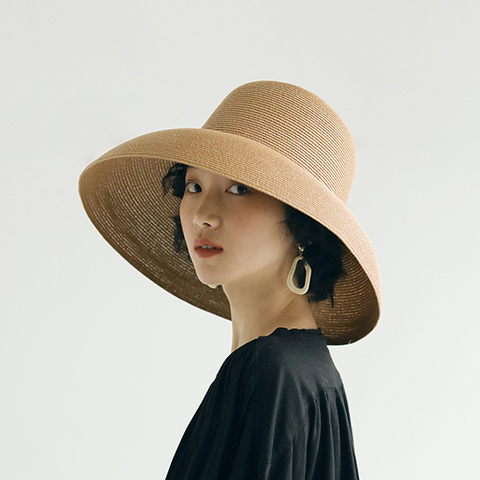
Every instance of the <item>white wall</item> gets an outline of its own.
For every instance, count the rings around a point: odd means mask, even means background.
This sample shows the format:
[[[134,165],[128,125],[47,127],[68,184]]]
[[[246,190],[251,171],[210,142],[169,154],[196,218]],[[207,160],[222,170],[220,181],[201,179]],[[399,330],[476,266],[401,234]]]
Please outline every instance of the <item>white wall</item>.
[[[1,290],[0,313],[0,478],[5,479],[164,479],[179,440],[231,346],[231,323],[185,304],[156,286],[122,259],[101,237],[85,215],[77,191],[78,176],[89,163],[119,143],[149,131],[180,127],[199,127],[231,89],[251,80],[272,79],[296,84],[321,96],[343,117],[355,137],[358,154],[357,173],[348,205],[370,237],[380,262],[385,306],[377,329],[359,343],[331,349],[344,380],[350,403],[360,474],[365,480],[466,479],[480,478],[480,422],[478,276],[480,235],[478,183],[480,179],[479,6],[475,1],[265,1],[259,0],[91,1],[18,0],[2,4],[0,11],[0,142],[1,164],[0,187]]]

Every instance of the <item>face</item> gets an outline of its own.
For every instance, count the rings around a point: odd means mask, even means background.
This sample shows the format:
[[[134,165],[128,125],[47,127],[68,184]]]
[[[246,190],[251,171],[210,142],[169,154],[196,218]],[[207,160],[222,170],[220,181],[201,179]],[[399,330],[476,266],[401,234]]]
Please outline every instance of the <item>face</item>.
[[[285,206],[281,201],[224,177],[197,168],[189,167],[187,171],[185,192],[180,205],[180,217],[187,246],[198,277],[204,284],[217,285],[240,284],[244,282],[266,281],[270,278],[278,279],[278,275],[286,276],[293,259],[297,253],[295,243],[285,224],[280,222],[285,221]],[[196,250],[195,246],[199,239],[205,239],[222,248],[220,250]]]

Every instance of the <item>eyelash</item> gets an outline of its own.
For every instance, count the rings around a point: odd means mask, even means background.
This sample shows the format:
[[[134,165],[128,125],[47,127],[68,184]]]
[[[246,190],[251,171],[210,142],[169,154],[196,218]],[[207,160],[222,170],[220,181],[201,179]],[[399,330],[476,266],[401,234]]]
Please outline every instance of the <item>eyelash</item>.
[[[242,187],[246,189],[246,192],[245,192],[241,194],[234,194],[240,196],[247,195],[251,191],[250,187],[246,186],[242,184],[233,184],[230,188],[234,186],[238,186]],[[187,181],[185,185],[185,192],[188,193],[200,193],[198,192],[192,192],[188,190],[188,186],[189,184],[193,184],[198,185],[198,183],[193,181]]]

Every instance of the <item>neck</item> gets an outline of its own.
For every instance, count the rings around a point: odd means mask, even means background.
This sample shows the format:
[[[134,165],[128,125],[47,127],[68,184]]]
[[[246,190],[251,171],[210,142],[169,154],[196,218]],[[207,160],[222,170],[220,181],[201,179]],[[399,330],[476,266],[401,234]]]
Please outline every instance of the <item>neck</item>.
[[[317,328],[316,324],[307,301],[306,295],[297,295],[290,291],[286,283],[288,270],[271,275],[264,274],[256,275],[254,279],[240,279],[233,284],[223,285],[223,289],[230,303],[232,323],[232,352],[246,343],[260,336],[270,335],[277,327],[294,328]]]

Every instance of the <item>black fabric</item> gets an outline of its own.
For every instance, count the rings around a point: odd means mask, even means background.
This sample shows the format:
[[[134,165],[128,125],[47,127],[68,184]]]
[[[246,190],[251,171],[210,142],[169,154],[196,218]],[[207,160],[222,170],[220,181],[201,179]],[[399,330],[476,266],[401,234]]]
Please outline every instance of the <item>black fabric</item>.
[[[358,477],[348,405],[342,381],[329,353],[323,333],[315,329],[288,329],[280,327],[268,336],[259,337],[238,348],[227,357],[184,433],[167,474],[166,480],[352,480]]]

